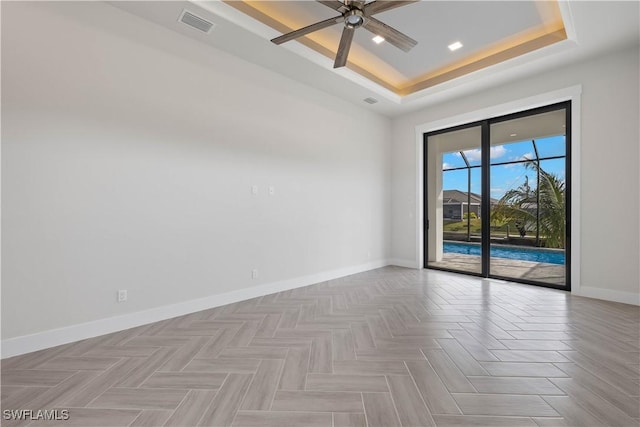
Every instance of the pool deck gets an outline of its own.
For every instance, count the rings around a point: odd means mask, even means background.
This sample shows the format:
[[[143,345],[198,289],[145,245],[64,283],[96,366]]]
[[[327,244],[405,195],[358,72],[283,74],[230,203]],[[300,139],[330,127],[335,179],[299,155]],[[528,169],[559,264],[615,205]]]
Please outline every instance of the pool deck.
[[[565,265],[506,259],[495,257],[491,259],[491,273],[498,276],[537,281],[557,285],[565,285]],[[452,253],[444,253],[441,261],[436,262],[430,261],[427,266],[443,268],[465,272],[470,272],[481,273],[481,256]]]

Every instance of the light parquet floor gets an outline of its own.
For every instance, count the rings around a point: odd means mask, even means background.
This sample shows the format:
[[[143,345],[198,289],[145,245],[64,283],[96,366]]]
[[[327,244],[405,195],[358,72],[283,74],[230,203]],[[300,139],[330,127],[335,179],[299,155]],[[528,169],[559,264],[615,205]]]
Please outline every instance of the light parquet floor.
[[[3,421],[2,426],[276,426],[379,427],[408,426],[528,426],[532,427],[593,426],[640,426],[639,307],[571,296],[563,291],[486,280],[441,272],[388,267],[336,280],[249,300],[2,361],[2,409],[69,409],[69,421]]]

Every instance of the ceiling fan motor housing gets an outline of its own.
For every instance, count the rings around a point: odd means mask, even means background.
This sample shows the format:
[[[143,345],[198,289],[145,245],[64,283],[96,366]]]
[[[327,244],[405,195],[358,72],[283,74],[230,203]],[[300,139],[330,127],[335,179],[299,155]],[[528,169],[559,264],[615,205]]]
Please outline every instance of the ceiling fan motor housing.
[[[365,24],[365,16],[362,10],[355,7],[351,7],[344,15],[345,21],[345,27],[352,29],[358,28]]]

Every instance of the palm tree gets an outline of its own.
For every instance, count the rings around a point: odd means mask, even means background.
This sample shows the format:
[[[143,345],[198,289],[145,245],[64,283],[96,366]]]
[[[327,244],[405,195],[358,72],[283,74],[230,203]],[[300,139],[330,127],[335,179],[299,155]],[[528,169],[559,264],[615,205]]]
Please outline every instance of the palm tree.
[[[530,187],[528,177],[525,177],[525,181],[521,186],[507,191],[493,208],[491,221],[514,221],[523,236],[527,230],[537,228],[541,236],[546,238],[545,247],[556,248],[565,248],[566,222],[566,211],[565,182],[555,175],[544,171],[537,162],[526,162],[525,167],[536,171],[538,175],[538,186],[534,190]]]

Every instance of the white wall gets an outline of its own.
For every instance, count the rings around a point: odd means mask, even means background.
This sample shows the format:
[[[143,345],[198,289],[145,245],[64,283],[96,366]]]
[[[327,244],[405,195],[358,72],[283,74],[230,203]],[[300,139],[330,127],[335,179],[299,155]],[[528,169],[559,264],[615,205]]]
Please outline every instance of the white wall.
[[[352,268],[365,269],[384,262],[390,252],[390,120],[155,25],[103,3],[2,2],[2,336],[4,340],[289,279]],[[128,289],[129,301],[117,304],[116,290]],[[252,197],[250,188],[259,185],[259,194]],[[259,279],[250,278],[253,269],[259,269]],[[275,196],[268,195],[267,186],[275,186]]]
[[[517,81],[437,105],[393,120],[392,173],[392,257],[407,265],[416,264],[416,215],[420,212],[416,207],[416,126],[444,119],[576,85],[582,85],[580,161],[581,167],[580,187],[581,247],[580,293],[584,295],[639,304],[640,298],[639,197],[639,90],[638,77],[640,72],[638,46]]]

